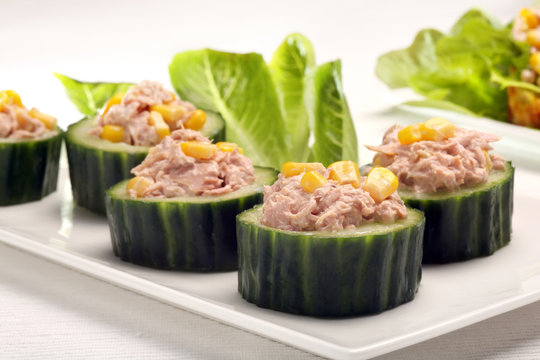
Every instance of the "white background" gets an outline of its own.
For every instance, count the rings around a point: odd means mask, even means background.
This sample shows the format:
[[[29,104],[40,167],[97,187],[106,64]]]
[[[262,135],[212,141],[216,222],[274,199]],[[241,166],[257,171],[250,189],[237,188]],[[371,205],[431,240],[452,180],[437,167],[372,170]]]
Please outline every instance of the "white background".
[[[393,0],[381,1],[193,1],[0,1],[0,89],[14,88],[21,94],[24,103],[56,116],[64,128],[81,117],[66,97],[60,84],[51,74],[56,71],[85,81],[136,81],[155,78],[169,85],[167,66],[176,52],[207,47],[228,51],[263,53],[267,60],[288,33],[301,32],[313,42],[318,63],[342,58],[344,86],[359,134],[362,130],[362,117],[385,108],[392,100],[387,88],[374,77],[374,66],[378,55],[390,50],[407,46],[419,29],[429,27],[447,30],[460,15],[473,6],[479,7],[505,22],[530,2],[521,0],[491,1],[432,1],[426,0],[404,1]],[[310,358],[310,355],[262,338],[191,314],[115,287],[1,245],[0,252],[0,358],[110,358],[129,357],[230,359],[275,358]],[[540,357],[540,304],[537,303],[450,334],[388,355],[387,359],[473,358],[530,359]]]

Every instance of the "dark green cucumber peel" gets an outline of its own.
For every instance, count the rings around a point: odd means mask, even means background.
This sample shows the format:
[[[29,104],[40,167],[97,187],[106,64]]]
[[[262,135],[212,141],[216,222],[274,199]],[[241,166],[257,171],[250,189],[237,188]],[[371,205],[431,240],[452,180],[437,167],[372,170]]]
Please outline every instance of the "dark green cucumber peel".
[[[488,182],[481,185],[469,187],[456,192],[431,194],[417,194],[411,191],[399,191],[401,197],[407,205],[423,211],[426,217],[426,222],[424,238],[424,263],[445,263],[465,260],[477,257],[489,255],[509,243],[511,236],[511,221],[513,209],[513,191],[514,169],[511,163],[507,161],[506,170],[492,171],[489,176]]]
[[[417,292],[421,277],[422,237],[424,226],[424,217],[420,211],[409,209],[409,218],[390,224],[365,224],[355,229],[336,232],[296,232],[273,229],[260,224],[262,206],[241,213],[237,218],[238,255],[239,259],[238,290],[246,300],[261,307],[297,314],[319,316],[348,316],[381,312],[412,300]]]
[[[117,183],[132,176],[130,172],[132,168],[141,163],[147,155],[150,147],[128,145],[124,143],[114,143],[100,139],[87,133],[95,126],[95,118],[87,118],[69,126],[66,135],[66,145],[68,157],[72,190],[75,203],[91,211],[101,214],[105,214],[104,194],[107,189]],[[225,129],[223,120],[216,114],[207,112],[207,121],[201,130],[202,134],[216,141],[223,141],[225,137]]]
[[[0,206],[10,205],[39,200],[45,196],[55,191],[57,187],[60,151],[63,137],[62,132],[58,128],[58,134],[38,139],[26,140],[18,140],[4,139],[0,140],[0,162],[3,168],[0,172]]]
[[[123,260],[137,264],[156,268],[192,271],[224,271],[237,269],[237,248],[235,220],[237,214],[261,202],[263,185],[271,184],[277,179],[277,173],[272,169],[255,167],[256,178],[255,183],[236,191],[220,196],[188,197],[165,199],[131,199],[126,194],[127,181],[123,181],[107,191],[106,199],[107,213],[114,253]]]

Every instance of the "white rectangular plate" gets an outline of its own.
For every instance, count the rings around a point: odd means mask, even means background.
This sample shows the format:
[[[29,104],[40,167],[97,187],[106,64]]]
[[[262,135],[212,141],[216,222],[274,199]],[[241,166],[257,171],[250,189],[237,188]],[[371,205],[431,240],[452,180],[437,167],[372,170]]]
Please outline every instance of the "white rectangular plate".
[[[512,242],[492,256],[461,263],[424,267],[422,282],[416,298],[411,302],[378,315],[339,319],[324,319],[298,316],[262,309],[244,301],[237,292],[237,272],[205,274],[163,271],[145,268],[120,261],[112,253],[106,219],[73,206],[66,166],[60,174],[59,191],[38,202],[0,208],[0,241],[36,254],[104,280],[180,307],[316,354],[338,359],[359,359],[383,354],[451,331],[493,316],[525,305],[540,299],[540,243],[535,226],[540,208],[540,174],[537,157],[533,160],[514,146],[520,145],[510,136],[507,142],[501,142],[504,155],[516,164],[515,199]],[[383,131],[394,121],[406,121],[412,116],[418,121],[423,119],[418,115],[405,115],[404,111],[394,110],[383,114],[371,115],[357,120],[360,144],[379,144]],[[362,149],[363,163],[369,162],[369,154]],[[491,132],[504,131],[494,125]],[[528,151],[539,151],[539,144]]]

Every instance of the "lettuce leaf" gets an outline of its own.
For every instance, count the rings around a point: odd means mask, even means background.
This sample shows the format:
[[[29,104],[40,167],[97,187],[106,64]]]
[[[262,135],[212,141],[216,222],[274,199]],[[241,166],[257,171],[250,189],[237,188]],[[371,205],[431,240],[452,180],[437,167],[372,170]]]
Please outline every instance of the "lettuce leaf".
[[[307,101],[312,99],[306,99],[306,93],[305,89],[308,81],[308,74],[312,72],[315,65],[315,55],[311,42],[301,34],[290,34],[283,42],[275,52],[269,65],[274,83],[275,83],[285,121],[286,131],[288,136],[290,160],[298,161],[302,162],[307,160],[309,153],[309,148],[308,143],[310,135],[310,130],[309,115],[307,109]]]
[[[358,162],[357,143],[357,138],[353,123],[345,96],[343,92],[341,74],[341,62],[338,60],[321,65],[317,69],[314,76],[314,84],[315,104],[314,115],[315,119],[314,124],[314,135],[315,141],[312,148],[312,158],[316,161],[322,162],[326,166],[337,160],[350,160]]]
[[[391,88],[409,87],[427,98],[423,105],[441,107],[461,111],[465,108],[477,115],[507,121],[507,95],[505,88],[509,86],[521,87],[540,92],[540,88],[535,85],[524,83],[518,77],[519,71],[528,65],[529,45],[512,40],[511,27],[502,25],[479,10],[473,9],[464,14],[456,23],[447,35],[431,29],[420,31],[413,43],[409,48],[388,53],[379,57],[376,68],[376,75]],[[422,101],[415,104],[422,105]]]
[[[200,108],[220,113],[226,122],[226,140],[237,143],[243,148],[246,155],[250,157],[254,164],[279,168],[286,159],[287,149],[285,134],[285,123],[283,118],[277,93],[268,68],[261,55],[253,53],[247,54],[234,54],[205,49],[180,53],[175,56],[169,67],[172,84],[180,97],[192,102]]]
[[[58,73],[54,73],[54,76],[59,79],[64,86],[67,93],[68,97],[74,104],[81,113],[87,116],[95,116],[110,97],[119,92],[124,92],[132,86],[132,83],[117,83],[95,82],[84,82],[73,79]]]
[[[284,161],[318,161],[327,165],[337,160],[348,159],[358,161],[358,149],[356,135],[346,99],[343,93],[341,78],[341,64],[338,60],[315,68],[314,52],[310,41],[299,34],[293,34],[288,36],[275,53],[270,64],[266,64],[261,55],[226,53],[208,49],[178,53],[173,59],[169,67],[171,82],[179,95],[199,107],[219,113],[226,122],[226,140],[238,143],[255,164],[280,169]],[[312,149],[308,145],[312,135],[315,140]]]

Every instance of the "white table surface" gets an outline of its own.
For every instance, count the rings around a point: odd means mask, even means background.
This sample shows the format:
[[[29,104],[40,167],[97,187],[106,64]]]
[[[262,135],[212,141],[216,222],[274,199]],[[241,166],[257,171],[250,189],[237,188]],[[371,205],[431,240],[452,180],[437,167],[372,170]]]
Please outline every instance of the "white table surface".
[[[477,6],[505,21],[531,2],[523,0],[489,1],[456,0],[451,2],[422,0],[408,1],[294,1],[275,0],[271,2],[241,1],[77,1],[0,1],[0,89],[13,88],[19,91],[25,103],[57,116],[63,128],[80,117],[52,75],[53,71],[89,81],[138,81],[144,79],[156,79],[168,84],[167,66],[175,52],[206,47],[239,52],[256,51],[268,58],[287,33],[299,31],[313,42],[319,63],[337,58],[342,58],[344,85],[351,109],[357,118],[386,107],[389,90],[374,77],[374,65],[378,54],[409,44],[417,30],[430,26],[446,31],[460,15],[472,6]],[[79,273],[4,245],[0,245],[0,358],[132,358],[219,359],[269,359],[284,358],[307,359],[313,355],[150,299]],[[540,302],[529,305],[434,339],[382,356],[383,359],[540,359]]]

